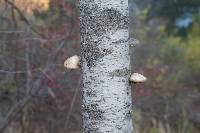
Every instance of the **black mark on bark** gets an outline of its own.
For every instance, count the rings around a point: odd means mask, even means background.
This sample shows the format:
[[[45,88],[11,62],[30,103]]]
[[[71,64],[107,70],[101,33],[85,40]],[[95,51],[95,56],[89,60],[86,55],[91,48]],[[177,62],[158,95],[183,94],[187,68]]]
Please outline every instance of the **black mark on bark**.
[[[128,77],[129,76],[131,71],[129,69],[125,68],[121,69],[117,69],[114,71],[109,73],[109,76],[112,77]]]

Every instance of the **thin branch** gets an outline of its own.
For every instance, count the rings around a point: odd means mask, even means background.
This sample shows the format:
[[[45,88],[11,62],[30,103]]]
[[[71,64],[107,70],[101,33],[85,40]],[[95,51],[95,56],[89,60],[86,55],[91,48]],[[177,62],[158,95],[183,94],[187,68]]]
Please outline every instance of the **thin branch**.
[[[2,124],[0,126],[0,133],[4,131],[4,130],[7,126],[21,109],[23,109],[23,108],[27,103],[31,101],[34,96],[37,95],[40,89],[41,81],[44,75],[43,73],[45,73],[49,71],[51,67],[51,65],[53,62],[55,58],[64,45],[64,43],[65,45],[64,40],[58,47],[52,55],[45,67],[42,74],[40,76],[35,82],[33,86],[34,90],[35,91],[31,94],[25,96],[25,98],[17,102],[10,110],[4,119]]]
[[[64,129],[66,132],[68,129],[69,122],[73,109],[77,96],[81,81],[81,77],[78,82],[78,87],[75,88],[75,90],[70,106],[70,108],[68,112],[65,124]]]
[[[24,33],[25,31],[18,30],[14,30],[14,31],[11,30],[3,31],[4,30],[0,31],[0,33],[4,33],[8,34],[13,33]]]
[[[18,7],[12,2],[8,0],[5,0],[6,2],[7,3],[13,7],[18,13],[19,14],[21,19],[27,24],[30,25],[29,21],[28,20]]]
[[[4,40],[0,40],[2,42],[7,43],[5,42],[10,42],[13,41],[11,42],[19,41],[17,42],[31,41],[35,41],[33,40],[37,41],[46,42],[50,42],[61,41],[65,39],[66,40],[73,40],[75,39],[65,38],[64,37],[62,38],[57,37],[52,39],[48,39],[33,37],[35,38],[30,38],[16,39],[6,41]]]
[[[28,96],[31,86],[31,78],[32,76],[30,64],[30,60],[29,56],[30,52],[30,47],[28,43],[25,45],[27,45],[26,48],[26,69],[27,73],[26,76],[27,74],[26,79],[26,93]]]
[[[20,74],[24,74],[28,72],[26,70],[22,71],[12,71],[4,70],[0,70],[0,73],[12,74],[16,74],[16,73]],[[42,67],[41,67],[31,70],[32,72],[41,71],[44,75],[43,69],[42,71]],[[57,67],[61,67],[64,65],[62,64],[53,64],[49,65],[52,66],[55,67],[53,66]]]
[[[30,94],[24,97],[25,98],[21,100],[14,105],[6,116],[4,120],[3,121],[3,122],[0,126],[0,132],[3,132],[4,130],[9,124],[20,110],[23,109],[23,108],[27,103],[31,101],[34,96],[37,95],[40,89],[41,81],[44,75],[45,74],[41,74],[38,79],[34,82],[33,86],[34,90],[33,94]],[[48,72],[51,68],[53,63],[57,56],[60,50],[64,47],[65,43],[65,39],[63,39],[60,44],[57,48],[52,54],[47,62],[47,63],[43,71],[44,73]],[[70,36],[73,33],[74,23],[71,28],[71,30],[67,36],[66,34],[66,37]],[[7,1],[9,0],[4,0]]]
[[[5,117],[2,125],[0,125],[0,132],[2,133],[9,123],[12,121],[13,117],[15,117],[18,112],[22,109],[23,109],[23,108],[28,102],[29,100],[30,102],[31,96],[28,96],[26,97],[22,100],[16,103],[10,110],[7,114],[6,117]]]
[[[35,29],[32,27],[30,23],[26,17],[18,7],[12,2],[8,0],[5,0],[5,2],[12,6],[14,10],[15,9],[17,11],[22,21],[26,23],[30,28],[31,30],[40,36],[44,38],[46,38],[44,36]]]
[[[4,70],[0,70],[0,74],[1,73],[14,74],[18,73],[16,74],[25,73],[27,72],[25,71],[10,71]]]

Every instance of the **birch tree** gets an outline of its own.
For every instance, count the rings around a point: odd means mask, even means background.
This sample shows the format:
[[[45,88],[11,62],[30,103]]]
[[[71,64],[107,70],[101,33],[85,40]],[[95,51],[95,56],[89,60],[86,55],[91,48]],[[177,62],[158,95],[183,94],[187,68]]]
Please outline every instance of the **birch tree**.
[[[81,63],[83,75],[82,87],[83,89],[83,133],[104,133],[108,132],[113,133],[132,133],[133,131],[131,115],[130,113],[132,108],[131,97],[131,92],[129,84],[130,70],[129,43],[129,38],[128,25],[129,21],[128,14],[128,0],[80,0],[80,16],[81,38]]]

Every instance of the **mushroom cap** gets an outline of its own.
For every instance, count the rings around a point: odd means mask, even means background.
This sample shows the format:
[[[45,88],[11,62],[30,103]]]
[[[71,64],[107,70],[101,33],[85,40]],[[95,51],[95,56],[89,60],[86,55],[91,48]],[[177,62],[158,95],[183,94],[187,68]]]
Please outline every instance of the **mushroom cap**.
[[[76,69],[80,68],[80,57],[76,55],[75,55],[71,57],[70,57],[66,60],[64,62],[64,67],[68,69]]]
[[[144,75],[137,73],[133,73],[130,78],[130,81],[136,83],[141,83],[146,81],[147,79]]]

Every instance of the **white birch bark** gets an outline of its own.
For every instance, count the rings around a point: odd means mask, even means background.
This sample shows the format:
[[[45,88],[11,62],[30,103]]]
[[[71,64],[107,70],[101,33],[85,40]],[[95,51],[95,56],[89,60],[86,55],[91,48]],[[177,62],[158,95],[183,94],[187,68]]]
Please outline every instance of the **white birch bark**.
[[[83,133],[132,133],[133,131],[131,114],[130,113],[132,108],[131,97],[131,92],[129,84],[130,70],[129,44],[128,43],[129,39],[128,24],[129,20],[128,15],[128,0],[80,0],[80,15],[81,37],[81,63],[83,75],[83,93]]]

